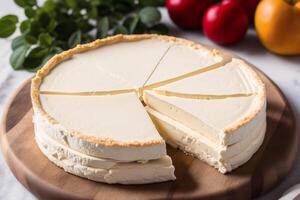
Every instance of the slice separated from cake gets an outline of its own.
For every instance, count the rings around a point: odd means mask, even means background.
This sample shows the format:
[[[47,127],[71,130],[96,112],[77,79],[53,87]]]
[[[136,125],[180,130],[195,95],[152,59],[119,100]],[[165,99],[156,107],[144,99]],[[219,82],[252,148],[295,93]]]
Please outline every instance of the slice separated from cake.
[[[266,114],[264,105],[256,114],[252,112],[255,97],[238,97],[234,98],[209,100],[201,99],[186,99],[175,97],[169,97],[153,94],[153,97],[148,94],[146,98],[147,110],[163,138],[171,145],[177,147],[217,168],[220,172],[225,173],[234,169],[248,161],[261,145],[264,138],[266,126]]]
[[[139,184],[159,182],[175,179],[174,172],[174,168],[171,160],[169,156],[164,156],[159,159],[147,161],[139,161],[127,162],[110,159],[104,159],[84,154],[69,148],[59,143],[44,133],[37,130],[35,136],[37,144],[42,151],[48,158],[66,171],[76,175],[100,182],[128,184]]]
[[[127,94],[96,96],[89,96],[42,94],[38,95],[35,103],[41,106],[35,108],[34,120],[35,124],[36,140],[41,150],[52,162],[61,167],[66,171],[92,180],[109,183],[134,184],[139,184],[166,181],[175,179],[173,166],[170,157],[166,155],[166,149],[165,142],[157,131],[146,111],[135,93],[125,93]]]

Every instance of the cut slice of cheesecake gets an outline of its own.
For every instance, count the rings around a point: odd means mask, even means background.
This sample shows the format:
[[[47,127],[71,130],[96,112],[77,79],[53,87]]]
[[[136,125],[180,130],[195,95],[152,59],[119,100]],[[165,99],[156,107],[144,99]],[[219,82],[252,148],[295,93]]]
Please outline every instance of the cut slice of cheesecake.
[[[43,69],[38,72],[35,81],[43,81],[39,88],[33,88],[36,90],[51,92],[63,92],[67,93],[82,92],[108,91],[130,89],[142,87],[151,74],[154,70],[157,64],[171,45],[171,43],[154,36],[144,35],[132,37],[128,36],[120,35],[85,45],[81,45],[74,49],[65,52],[51,59]]]
[[[37,132],[42,131],[60,143],[68,146],[73,149],[85,154],[98,157],[113,159],[121,161],[129,161],[158,159],[166,155],[166,148],[164,140],[160,136],[147,113],[135,93],[128,93],[128,94],[96,96],[75,96],[53,95],[40,95],[35,101],[41,106],[35,108],[35,112],[34,119]]]
[[[261,92],[264,88],[262,81],[258,77],[256,73],[243,61],[239,59],[235,59],[223,66],[213,70],[202,73],[159,87],[153,89],[158,93],[163,94],[170,96],[179,96],[189,98],[214,98],[228,96],[226,97],[235,96],[244,96],[253,94]]]
[[[174,168],[171,160],[169,156],[165,156],[160,159],[155,160],[144,163],[123,163],[115,165],[112,169],[106,169],[90,167],[77,164],[67,159],[59,159],[51,154],[46,147],[49,147],[46,145],[42,145],[37,139],[37,143],[40,149],[46,157],[58,166],[64,169],[65,171],[75,175],[95,181],[99,182],[103,182],[111,184],[119,183],[120,184],[143,184],[175,180],[174,172]]]
[[[189,74],[197,72],[204,71],[215,68],[223,59],[217,51],[211,51],[204,47],[190,42],[185,41],[181,44],[178,42],[171,47],[161,60],[157,66],[155,70],[145,85],[151,87],[158,85],[162,82],[173,80],[174,81],[180,77]]]
[[[57,142],[42,132],[37,132],[36,137],[36,142],[44,154],[51,160],[59,166],[63,168],[68,172],[100,182],[128,184],[140,184],[166,181],[175,179],[174,172],[174,168],[170,157],[166,155],[159,159],[146,161],[121,162],[117,160],[108,159],[104,159],[87,155],[76,151],[65,146]]]
[[[266,122],[262,121],[256,126],[249,129],[248,133],[243,140],[234,144],[230,145],[224,145],[215,143],[204,136],[204,134],[194,130],[173,119],[154,110],[149,107],[146,107],[147,110],[154,122],[160,133],[166,141],[167,143],[176,148],[179,148],[185,152],[194,156],[204,161],[218,169],[222,173],[229,172],[243,164],[248,161],[261,145],[263,141],[265,133],[266,126]]]
[[[266,104],[264,96],[260,96],[254,95],[245,97],[241,97],[218,99],[190,99],[178,97],[159,95],[152,91],[145,91],[143,97],[146,104],[151,108],[171,118],[196,131],[216,144],[226,145],[230,145],[238,142],[245,138],[247,135],[251,134],[251,130],[260,122],[266,120]]]

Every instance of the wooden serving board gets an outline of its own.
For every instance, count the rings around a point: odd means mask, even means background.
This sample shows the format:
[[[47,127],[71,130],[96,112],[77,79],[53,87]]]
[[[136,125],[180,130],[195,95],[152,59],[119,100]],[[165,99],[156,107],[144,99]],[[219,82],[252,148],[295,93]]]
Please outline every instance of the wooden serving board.
[[[267,111],[267,130],[265,139],[263,145],[250,161],[233,172],[226,175],[221,174],[211,167],[199,160],[185,154],[168,146],[168,154],[171,156],[176,169],[175,173],[177,178],[175,181],[156,184],[140,185],[112,185],[93,182],[67,173],[50,162],[40,151],[34,141],[34,133],[32,121],[32,110],[30,98],[30,81],[28,81],[18,90],[8,106],[3,119],[1,129],[1,141],[3,153],[8,165],[16,177],[28,190],[41,199],[128,199],[132,200],[151,199],[199,199],[203,198],[216,199],[249,199],[260,195],[275,186],[281,179],[287,175],[292,166],[296,156],[298,142],[296,131],[294,115],[286,99],[279,89],[272,81],[259,71],[258,72],[266,85],[268,102]]]

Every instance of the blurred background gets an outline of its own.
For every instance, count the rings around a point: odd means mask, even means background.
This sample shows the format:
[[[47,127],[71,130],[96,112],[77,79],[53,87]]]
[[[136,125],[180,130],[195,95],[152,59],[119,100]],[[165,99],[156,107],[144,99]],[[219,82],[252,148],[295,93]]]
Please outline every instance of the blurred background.
[[[231,51],[256,66],[270,77],[282,90],[287,97],[295,113],[298,127],[300,123],[300,0],[226,0],[221,1],[209,0],[82,0],[50,0],[44,1],[26,0],[2,1],[0,3],[0,113],[1,115],[9,98],[20,84],[29,78],[49,59],[54,55],[62,51],[73,47],[81,43],[86,43],[98,38],[102,38],[116,34],[129,34],[148,33],[167,34],[185,38],[214,47]],[[29,192],[18,183],[4,162],[2,154],[0,154],[0,199],[36,199]],[[279,185],[260,199],[278,199],[285,193],[285,198],[290,199],[298,193],[296,184],[300,183],[300,154],[292,171]]]

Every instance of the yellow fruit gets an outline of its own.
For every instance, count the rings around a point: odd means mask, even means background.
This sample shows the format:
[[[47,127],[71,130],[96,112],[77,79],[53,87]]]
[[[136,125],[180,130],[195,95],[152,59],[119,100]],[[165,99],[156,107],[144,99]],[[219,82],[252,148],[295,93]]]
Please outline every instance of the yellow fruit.
[[[264,46],[271,51],[278,54],[285,55],[300,55],[300,0],[262,0],[259,4],[256,11],[255,16],[255,24],[256,30],[261,41]]]

